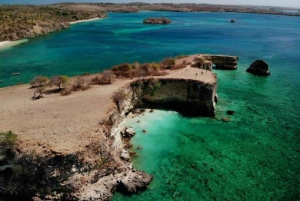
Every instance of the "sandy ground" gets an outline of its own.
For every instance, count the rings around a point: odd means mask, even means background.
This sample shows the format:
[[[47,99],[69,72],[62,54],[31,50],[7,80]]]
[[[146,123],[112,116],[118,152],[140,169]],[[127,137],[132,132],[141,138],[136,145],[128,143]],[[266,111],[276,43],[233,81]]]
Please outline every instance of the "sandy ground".
[[[28,84],[4,88],[0,88],[0,130],[6,131],[11,130],[18,135],[18,139],[29,149],[35,149],[44,145],[58,152],[80,151],[88,144],[92,141],[102,139],[103,135],[99,130],[99,123],[109,110],[114,104],[111,98],[114,92],[132,81],[128,79],[116,79],[112,85],[93,85],[90,90],[74,92],[66,97],[59,94],[44,94],[45,98],[33,101],[31,99],[35,90],[30,88]],[[202,70],[195,68],[187,67],[182,69],[172,71],[165,77],[172,78],[197,79],[206,82],[215,82],[215,75],[211,72],[205,72],[201,74]]]
[[[103,18],[94,18],[86,20],[81,20],[70,22],[70,24],[75,24],[79,23],[92,21],[101,19]]]

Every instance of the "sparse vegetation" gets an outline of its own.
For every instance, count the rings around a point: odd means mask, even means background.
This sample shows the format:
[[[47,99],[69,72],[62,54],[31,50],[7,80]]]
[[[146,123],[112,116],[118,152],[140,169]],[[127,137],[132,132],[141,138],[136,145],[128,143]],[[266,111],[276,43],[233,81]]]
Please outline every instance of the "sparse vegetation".
[[[31,86],[34,87],[40,86],[44,85],[48,83],[50,79],[48,77],[44,76],[38,76],[34,78],[30,83]]]
[[[119,90],[113,94],[113,100],[116,104],[118,108],[118,111],[121,112],[121,106],[126,99],[128,95],[122,90]]]
[[[17,137],[18,136],[11,131],[7,131],[9,132],[0,132],[0,154],[8,150],[12,149],[16,141]]]
[[[108,83],[109,84],[113,83],[112,82],[112,80],[115,76],[115,75],[112,71],[108,70],[104,70],[102,74],[102,79]]]
[[[69,22],[73,21],[93,18],[98,17],[103,17],[107,15],[102,11],[100,7],[96,6],[94,10],[87,10],[87,9],[69,5],[60,5],[38,6],[2,5],[4,6],[0,6],[0,41],[11,40],[11,41],[26,38],[36,37],[37,36],[46,34],[53,31],[64,29],[69,27]]]
[[[54,85],[58,87],[59,89],[60,90],[63,86],[64,85],[68,83],[69,81],[69,77],[65,76],[55,76],[51,78],[50,81],[49,85],[51,86]]]

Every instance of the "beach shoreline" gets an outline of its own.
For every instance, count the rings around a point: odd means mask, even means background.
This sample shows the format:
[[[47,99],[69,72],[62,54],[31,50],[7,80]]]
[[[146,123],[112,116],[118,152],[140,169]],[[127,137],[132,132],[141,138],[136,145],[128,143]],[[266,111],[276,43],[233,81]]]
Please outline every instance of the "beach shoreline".
[[[94,18],[85,20],[81,20],[69,22],[71,24],[69,25],[76,24],[85,22],[96,21],[94,20],[104,19],[102,18],[96,17],[98,18]]]
[[[12,47],[20,44],[26,42],[28,42],[28,39],[20,39],[22,40],[12,41],[0,41],[0,50],[3,50],[1,49]]]

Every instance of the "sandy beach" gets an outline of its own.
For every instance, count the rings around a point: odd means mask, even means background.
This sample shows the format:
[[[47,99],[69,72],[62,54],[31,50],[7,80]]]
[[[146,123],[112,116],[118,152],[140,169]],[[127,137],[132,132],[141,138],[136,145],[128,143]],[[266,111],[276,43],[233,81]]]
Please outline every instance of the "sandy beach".
[[[23,40],[13,41],[1,41],[0,44],[0,49],[6,48],[10,47],[15,46],[28,41],[28,39],[21,39]]]
[[[81,20],[70,22],[70,24],[74,24],[86,22],[92,21],[100,19],[103,19],[101,18],[93,18],[91,19],[85,20]]]

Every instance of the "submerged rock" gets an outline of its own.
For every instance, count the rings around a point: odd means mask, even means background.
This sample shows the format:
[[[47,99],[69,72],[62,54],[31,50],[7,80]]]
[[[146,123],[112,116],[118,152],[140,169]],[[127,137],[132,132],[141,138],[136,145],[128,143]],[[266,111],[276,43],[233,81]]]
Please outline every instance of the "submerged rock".
[[[252,63],[248,69],[246,71],[253,74],[262,76],[266,76],[270,75],[270,71],[269,70],[268,65],[265,61],[261,60],[256,60],[256,61]]]
[[[229,115],[232,115],[236,112],[232,110],[228,110],[226,113]]]
[[[230,122],[230,118],[228,117],[222,117],[222,121],[226,122]]]

